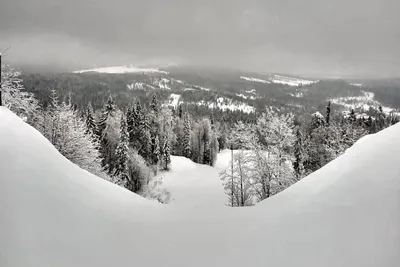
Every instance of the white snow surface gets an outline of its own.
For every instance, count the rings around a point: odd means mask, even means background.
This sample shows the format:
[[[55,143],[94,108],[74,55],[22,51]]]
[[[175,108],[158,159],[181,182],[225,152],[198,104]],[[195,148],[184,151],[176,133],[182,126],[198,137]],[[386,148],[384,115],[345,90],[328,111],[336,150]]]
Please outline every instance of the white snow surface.
[[[5,108],[0,109],[0,266],[36,267],[51,266],[63,267],[142,266],[180,266],[184,267],[217,266],[241,267],[246,266],[264,266],[286,267],[297,266],[318,267],[322,266],[335,267],[339,266],[368,267],[376,266],[397,267],[400,261],[400,170],[398,166],[400,151],[400,123],[358,142],[343,155],[288,189],[254,207],[244,208],[231,208],[219,205],[203,205],[202,201],[190,204],[190,195],[175,195],[176,204],[162,205],[149,201],[84,171],[67,160],[39,133]],[[174,157],[172,165],[173,171],[181,173],[180,180],[188,178],[187,185],[177,182],[176,188],[188,189],[191,180],[194,187],[202,187],[210,191],[210,198],[215,200],[223,195],[214,188],[220,183],[212,179],[212,168],[205,166],[195,167],[185,159],[177,161]],[[226,151],[219,155],[225,164],[230,155]],[[187,205],[179,205],[178,200],[187,201]]]
[[[224,111],[228,110],[233,111],[241,111],[245,113],[251,113],[255,111],[254,107],[249,105],[246,103],[239,101],[235,101],[229,98],[219,97],[213,102],[207,102],[203,100],[200,101],[196,103],[196,105],[203,106],[207,106],[211,109],[218,108]]]
[[[171,194],[170,204],[176,204],[194,207],[200,207],[204,206],[211,207],[224,207],[228,201],[228,197],[225,193],[218,175],[220,171],[229,166],[229,157],[227,161],[223,158],[218,160],[217,163],[224,168],[214,168],[210,166],[198,164],[184,157],[172,156],[171,159],[171,170],[162,174],[163,180],[163,187],[167,189]]]
[[[107,67],[95,68],[91,69],[74,71],[74,73],[84,73],[88,72],[107,73],[117,74],[126,73],[157,73],[168,74],[168,72],[160,70],[157,68],[144,68],[136,67],[131,65],[129,66],[119,66]]]
[[[167,104],[165,105],[176,108],[178,107],[180,101],[181,95],[177,94],[171,94],[169,98],[169,100]]]
[[[400,115],[400,112],[390,107],[382,105],[379,101],[375,100],[375,94],[372,92],[365,91],[361,91],[363,95],[359,96],[338,97],[336,98],[330,99],[331,102],[335,104],[340,105],[347,109],[347,110],[354,109],[359,109],[362,111],[369,111],[370,107],[375,108],[373,109],[378,110],[379,106],[382,106],[382,109],[384,113],[388,114],[392,113],[396,115]]]
[[[307,85],[317,82],[315,81],[302,79],[300,78],[291,77],[279,75],[272,75],[272,76],[270,79],[271,82],[291,86]]]
[[[240,76],[241,79],[248,81],[262,83],[270,83],[270,81],[265,80],[257,78],[246,77],[244,76]]]

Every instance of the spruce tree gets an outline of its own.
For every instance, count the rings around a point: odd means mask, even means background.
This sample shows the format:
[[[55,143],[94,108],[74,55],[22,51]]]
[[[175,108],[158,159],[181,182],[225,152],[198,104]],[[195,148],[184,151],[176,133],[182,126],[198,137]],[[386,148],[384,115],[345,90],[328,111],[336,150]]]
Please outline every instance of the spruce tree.
[[[183,109],[181,103],[179,106],[178,115],[181,120],[183,117]]]
[[[95,121],[93,117],[93,109],[91,104],[90,101],[87,107],[86,114],[86,121],[87,133],[94,134],[97,132],[97,126]]]
[[[326,124],[328,125],[330,124],[330,120],[331,106],[331,101],[329,101],[326,108]]]
[[[115,112],[116,106],[110,94],[107,102],[104,106],[98,122],[97,123],[97,135],[100,141],[100,145],[99,149],[101,154],[102,160],[102,165],[111,175],[114,161],[113,159],[114,153],[110,146],[110,141],[106,130],[109,123],[109,119],[113,112]]]
[[[170,147],[168,139],[166,139],[165,145],[163,151],[164,149],[163,157],[164,155],[164,170],[169,170],[169,165],[171,162]]]
[[[204,119],[202,123],[203,130],[203,134],[202,137],[201,137],[204,148],[203,149],[204,153],[203,156],[202,163],[208,165],[212,165],[211,158],[211,151],[210,147],[211,143],[211,130],[210,123],[208,119]]]
[[[154,112],[157,117],[159,113],[159,108],[156,94],[154,93],[152,97],[152,99],[150,105],[150,111]]]
[[[128,181],[129,179],[128,160],[129,160],[128,155],[128,150],[129,138],[127,130],[127,125],[124,116],[121,117],[120,136],[120,140],[115,152],[116,154],[116,163],[115,172],[114,174],[120,178],[125,185]]]
[[[301,179],[302,176],[304,172],[303,161],[303,147],[302,136],[299,125],[298,127],[297,125],[296,136],[296,140],[294,144],[294,154],[295,160],[293,163],[293,168],[294,168],[297,179],[297,180]]]
[[[129,137],[129,141],[131,142],[133,132],[134,126],[135,128],[134,122],[135,124],[133,112],[134,107],[128,107],[126,115],[127,129],[127,130]]]
[[[356,117],[354,109],[351,109],[351,111],[349,117],[349,121],[351,124],[355,124],[356,120]]]
[[[157,165],[159,161],[160,157],[160,148],[159,137],[157,136],[155,136],[152,141],[152,163],[153,165]]]
[[[190,140],[191,138],[190,123],[188,114],[185,114],[184,119],[183,138],[183,142],[184,156],[188,158],[190,158],[191,152],[191,147]]]
[[[111,94],[108,99],[106,104],[104,106],[101,115],[97,124],[97,133],[101,139],[103,135],[103,131],[106,129],[107,123],[107,119],[108,119],[110,114],[116,110],[114,109],[116,109],[114,100],[113,100]]]

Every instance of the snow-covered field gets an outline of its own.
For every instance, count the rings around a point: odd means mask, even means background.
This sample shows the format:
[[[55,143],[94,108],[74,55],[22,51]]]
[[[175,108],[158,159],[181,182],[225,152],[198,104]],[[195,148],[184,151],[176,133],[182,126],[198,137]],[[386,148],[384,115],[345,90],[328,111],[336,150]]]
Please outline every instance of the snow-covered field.
[[[162,205],[144,199],[126,190],[85,172],[61,156],[53,146],[38,132],[4,108],[0,109],[0,266],[36,267],[49,266],[65,267],[140,266],[180,266],[184,267],[219,266],[241,267],[246,266],[273,266],[278,267],[307,266],[398,267],[400,260],[400,186],[398,159],[400,152],[400,124],[389,128],[359,141],[343,155],[288,189],[254,207],[244,208],[231,208],[217,204],[224,201],[214,173],[224,166],[229,157],[228,150],[221,154],[215,170],[209,167],[193,165],[185,159],[173,159],[171,173],[179,173],[179,182],[165,177],[165,184],[175,196],[172,205]]]
[[[160,174],[163,178],[163,187],[167,189],[171,194],[170,204],[188,205],[192,207],[206,206],[209,207],[224,207],[229,200],[223,190],[222,183],[219,178],[219,169],[204,165],[194,163],[194,162],[184,157],[180,157],[172,156],[171,163],[171,171]],[[230,158],[229,157],[227,162],[220,162],[221,165],[228,167]]]
[[[214,102],[206,102],[203,100],[196,103],[198,105],[203,106],[207,106],[212,109],[214,108],[218,108],[224,111],[226,110],[235,111],[241,111],[246,113],[250,113],[254,112],[255,108],[251,106],[246,103],[237,101],[233,101],[232,99],[220,97]]]
[[[180,102],[181,95],[177,94],[171,94],[169,98],[168,103],[165,105],[172,107],[177,108]]]
[[[359,109],[362,111],[369,111],[370,108],[375,108],[373,109],[378,110],[379,106],[382,106],[382,109],[384,113],[388,114],[392,112],[396,114],[400,115],[400,113],[398,112],[394,109],[390,107],[384,106],[379,102],[374,99],[375,96],[373,92],[362,91],[363,95],[359,96],[351,97],[341,97],[330,99],[331,102],[335,104],[340,105],[344,107],[348,110],[353,109]]]
[[[262,83],[270,83],[270,81],[265,80],[257,78],[246,77],[244,76],[240,76],[241,79],[248,81]]]
[[[95,68],[91,69],[74,71],[74,73],[96,72],[99,73],[111,73],[115,74],[122,73],[158,73],[167,74],[169,73],[164,71],[157,69],[159,68],[141,68],[133,66],[129,65],[131,66],[119,66],[107,67]]]
[[[291,86],[307,85],[317,82],[315,81],[302,79],[293,77],[289,77],[280,75],[272,75],[272,76],[270,79],[271,82]]]

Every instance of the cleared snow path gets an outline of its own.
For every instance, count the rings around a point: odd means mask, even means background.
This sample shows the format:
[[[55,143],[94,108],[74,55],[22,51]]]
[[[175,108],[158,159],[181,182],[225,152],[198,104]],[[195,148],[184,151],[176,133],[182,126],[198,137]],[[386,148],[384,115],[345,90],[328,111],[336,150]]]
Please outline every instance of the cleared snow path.
[[[173,156],[171,160],[171,171],[161,174],[164,178],[163,185],[171,194],[171,204],[188,205],[192,207],[205,206],[211,207],[216,206],[224,206],[227,202],[228,199],[223,189],[221,180],[219,178],[219,169],[208,166],[197,164],[184,157]]]

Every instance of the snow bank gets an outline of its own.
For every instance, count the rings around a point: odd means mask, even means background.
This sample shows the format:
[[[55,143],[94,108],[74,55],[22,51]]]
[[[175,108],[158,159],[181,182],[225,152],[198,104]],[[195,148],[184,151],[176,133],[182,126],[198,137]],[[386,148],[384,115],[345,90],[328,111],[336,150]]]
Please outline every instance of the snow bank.
[[[189,205],[191,193],[183,197],[176,195],[176,200],[188,201],[188,205],[167,205],[155,204],[83,171],[64,158],[36,131],[6,109],[0,107],[0,266],[36,267],[49,266],[65,267],[140,266],[183,266],[187,267],[214,266],[274,266],[278,267],[305,266],[309,267],[334,266],[370,267],[375,266],[396,267],[400,261],[400,170],[398,166],[398,156],[400,152],[400,124],[369,137],[348,150],[344,155],[285,191],[251,208],[210,207],[196,203]],[[188,186],[191,182],[200,183],[202,178],[211,184],[211,167],[198,168],[186,159],[173,158],[172,170],[181,173],[179,180],[188,179],[186,185],[177,181],[176,186],[189,190]],[[228,160],[228,152],[223,152],[222,161]]]

